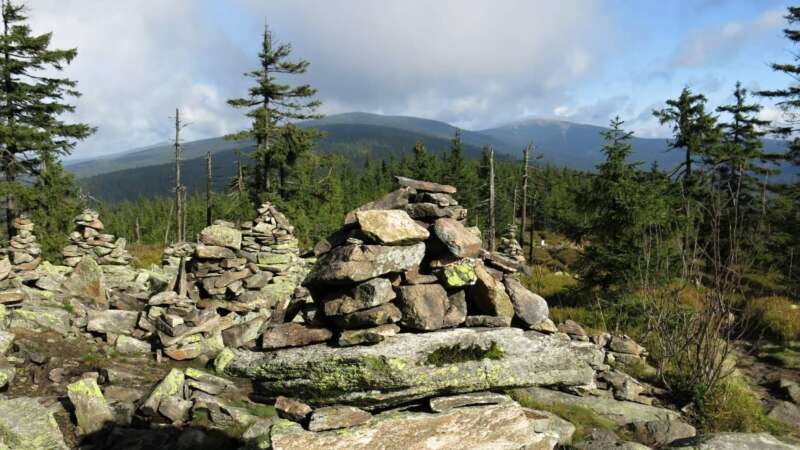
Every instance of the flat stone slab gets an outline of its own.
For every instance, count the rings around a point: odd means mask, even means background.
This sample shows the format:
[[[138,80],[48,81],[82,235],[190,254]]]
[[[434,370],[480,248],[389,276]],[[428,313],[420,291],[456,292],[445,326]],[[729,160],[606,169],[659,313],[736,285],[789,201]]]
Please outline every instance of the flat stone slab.
[[[461,328],[420,334],[405,333],[388,337],[375,345],[335,348],[324,344],[265,352],[226,349],[217,358],[214,368],[228,375],[253,378],[257,388],[268,395],[300,398],[311,405],[343,404],[369,408],[390,406],[429,397],[516,387],[560,385],[565,386],[589,384],[593,379],[595,366],[602,363],[603,353],[590,343],[568,341],[515,328],[485,329],[469,329]]]
[[[408,450],[439,450],[448,449],[471,450],[515,450],[524,449],[537,450],[552,449],[555,444],[554,436],[535,432],[523,409],[513,401],[500,405],[458,408],[445,413],[428,413],[391,411],[377,415],[362,425],[342,430],[315,432],[303,430],[299,424],[286,421],[277,422],[272,428],[270,435],[271,448],[275,450]]]
[[[52,412],[43,406],[34,398],[21,397],[13,399],[0,401],[0,442],[7,448],[14,450],[68,450]]]
[[[781,441],[772,435],[765,433],[732,433],[720,433],[705,435],[679,440],[670,444],[666,449],[701,450],[738,450],[742,449],[753,450],[799,450],[800,446],[790,444]]]
[[[592,396],[581,397],[562,392],[536,387],[532,387],[516,391],[529,396],[535,401],[547,404],[553,404],[572,405],[587,408],[599,415],[615,422],[620,425],[626,425],[631,423],[679,419],[681,414],[672,410],[631,402]]]
[[[429,405],[433,412],[445,412],[455,408],[470,406],[494,404],[498,404],[511,401],[510,397],[500,394],[489,392],[477,392],[452,396],[430,398]]]

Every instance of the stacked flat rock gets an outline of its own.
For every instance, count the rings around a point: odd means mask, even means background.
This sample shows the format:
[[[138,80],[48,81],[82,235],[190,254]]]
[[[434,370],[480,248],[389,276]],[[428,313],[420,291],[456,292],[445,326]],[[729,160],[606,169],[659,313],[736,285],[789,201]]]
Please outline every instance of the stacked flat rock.
[[[286,217],[269,203],[264,203],[258,210],[259,216],[253,221],[246,222],[241,225],[242,233],[242,251],[248,253],[250,258],[260,266],[274,273],[288,272],[291,267],[299,262],[299,256],[298,240],[293,236],[294,228]]]
[[[127,243],[124,238],[117,238],[113,235],[102,233],[104,226],[100,220],[98,213],[90,209],[86,209],[74,219],[77,228],[69,236],[70,244],[63,249],[64,261],[66,266],[75,267],[85,255],[95,258],[100,265],[129,265],[133,257],[125,249]]]
[[[517,225],[512,223],[507,228],[504,234],[501,238],[498,248],[498,252],[518,262],[523,263],[525,262],[524,252],[520,244],[516,238],[517,234]]]
[[[181,259],[182,259],[186,262],[190,261],[192,255],[195,251],[196,244],[187,242],[178,242],[169,246],[163,250],[161,263],[163,269],[170,273],[177,272]]]
[[[14,276],[23,280],[28,280],[37,278],[35,270],[42,261],[41,254],[41,248],[33,231],[34,225],[32,221],[25,217],[17,217],[14,222],[14,226],[16,233],[11,239],[8,247],[5,252],[8,259],[4,261],[0,262],[0,278],[4,279],[10,276]]]
[[[402,330],[420,332],[461,326],[474,327],[509,327],[514,320],[525,328],[537,326],[548,319],[548,308],[545,300],[524,288],[516,279],[506,276],[517,270],[515,262],[498,255],[491,255],[483,250],[479,229],[463,225],[467,212],[452,196],[456,191],[456,187],[398,177],[399,189],[348,214],[345,220],[345,226],[315,247],[319,259],[305,280],[318,310],[317,321],[337,332],[339,345],[374,344]],[[277,337],[264,334],[264,348],[274,348],[269,340]]]

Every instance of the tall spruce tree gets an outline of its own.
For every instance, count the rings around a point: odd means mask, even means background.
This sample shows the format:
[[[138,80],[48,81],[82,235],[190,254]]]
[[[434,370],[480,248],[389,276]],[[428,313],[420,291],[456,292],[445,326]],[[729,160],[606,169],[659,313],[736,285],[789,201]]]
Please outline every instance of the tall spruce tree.
[[[3,180],[0,192],[6,199],[6,224],[9,237],[13,234],[13,221],[18,212],[17,198],[28,188],[26,183],[41,174],[44,160],[50,165],[58,164],[59,158],[69,154],[79,140],[86,139],[95,129],[84,123],[69,123],[61,120],[62,114],[74,112],[74,106],[66,102],[65,97],[77,97],[81,94],[76,89],[76,81],[55,76],[77,56],[77,49],[50,49],[52,33],[34,34],[27,22],[25,7],[8,0],[2,0],[3,33],[0,37],[0,145],[2,152],[0,159],[0,170]],[[61,198],[52,198],[47,200],[59,205]]]
[[[289,43],[280,44],[275,41],[269,28],[265,25],[261,49],[258,55],[260,64],[259,68],[244,75],[255,80],[255,84],[249,90],[247,97],[227,100],[231,106],[247,110],[246,115],[253,120],[249,129],[227,136],[230,139],[254,138],[256,142],[256,151],[251,155],[256,164],[253,173],[253,183],[256,192],[274,192],[272,181],[277,171],[279,183],[285,181],[288,168],[293,161],[286,152],[292,144],[276,149],[275,141],[288,137],[299,142],[315,135],[316,131],[297,128],[286,132],[288,122],[322,117],[314,112],[321,103],[313,98],[318,91],[306,83],[294,86],[280,82],[278,78],[288,75],[300,75],[307,71],[310,62],[302,60],[295,62],[289,60],[292,49]]]

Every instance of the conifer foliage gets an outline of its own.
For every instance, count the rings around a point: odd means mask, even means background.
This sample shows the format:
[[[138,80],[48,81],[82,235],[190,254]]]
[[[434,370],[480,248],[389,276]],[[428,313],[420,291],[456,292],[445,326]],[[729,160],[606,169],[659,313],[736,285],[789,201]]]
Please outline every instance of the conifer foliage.
[[[55,205],[63,204],[61,198],[37,198],[35,196],[53,194],[51,189],[42,189],[29,193],[31,181],[44,174],[49,181],[58,171],[59,159],[71,152],[77,141],[84,139],[93,133],[94,129],[85,123],[70,123],[62,119],[62,114],[74,112],[74,106],[66,101],[67,97],[77,97],[81,94],[76,89],[77,82],[67,78],[59,77],[59,73],[77,56],[77,49],[51,49],[52,33],[35,34],[26,22],[25,7],[10,0],[2,0],[2,12],[3,28],[0,37],[0,150],[0,172],[3,180],[0,189],[0,195],[5,196],[6,222],[9,237],[13,232],[12,223],[21,208],[19,201],[23,197],[30,201]],[[65,222],[63,229],[69,228]]]

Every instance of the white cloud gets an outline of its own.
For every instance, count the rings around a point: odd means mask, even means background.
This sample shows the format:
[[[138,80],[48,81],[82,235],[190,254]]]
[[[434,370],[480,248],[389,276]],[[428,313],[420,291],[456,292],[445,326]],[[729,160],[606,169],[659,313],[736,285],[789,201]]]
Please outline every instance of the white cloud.
[[[697,67],[729,60],[743,48],[746,41],[758,38],[767,32],[779,29],[785,22],[784,16],[785,9],[774,9],[766,11],[751,21],[726,23],[715,29],[693,30],[680,44],[673,60],[674,66],[691,67]]]

